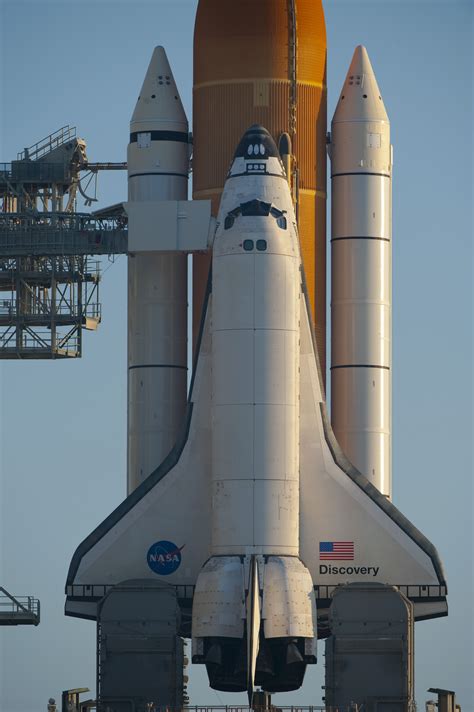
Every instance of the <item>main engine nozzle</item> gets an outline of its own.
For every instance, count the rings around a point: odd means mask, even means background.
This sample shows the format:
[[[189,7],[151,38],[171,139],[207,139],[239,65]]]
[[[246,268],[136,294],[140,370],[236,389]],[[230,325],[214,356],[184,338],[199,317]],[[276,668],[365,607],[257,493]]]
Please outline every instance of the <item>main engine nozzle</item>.
[[[200,572],[196,586],[193,605],[193,663],[206,664],[210,685],[214,689],[231,692],[247,691],[252,705],[253,690],[257,685],[268,692],[292,691],[301,687],[307,664],[316,663],[315,639],[316,631],[316,614],[311,576],[298,557],[285,557],[252,555],[247,557],[212,557]]]

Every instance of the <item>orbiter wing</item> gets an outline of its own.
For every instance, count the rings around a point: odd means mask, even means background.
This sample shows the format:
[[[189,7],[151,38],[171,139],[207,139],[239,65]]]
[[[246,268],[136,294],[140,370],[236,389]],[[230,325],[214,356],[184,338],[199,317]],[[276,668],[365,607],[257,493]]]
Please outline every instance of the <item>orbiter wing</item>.
[[[202,326],[195,371],[191,387],[186,419],[181,438],[160,466],[103,521],[78,547],[70,564],[66,587],[67,597],[65,611],[67,615],[95,619],[97,604],[110,586],[131,579],[161,578],[164,582],[177,586],[179,599],[190,607],[195,583],[200,570],[210,554],[211,526],[211,504],[210,357],[210,325],[212,309],[212,298],[209,294]]]
[[[414,602],[416,620],[447,615],[446,584],[442,563],[433,545],[347,460],[336,441],[328,419],[317,355],[315,337],[308,318],[307,295],[301,301],[300,461],[300,557],[311,573],[315,587],[320,632],[324,633],[324,617],[329,605],[331,593],[336,585],[351,582],[375,582],[396,585]]]

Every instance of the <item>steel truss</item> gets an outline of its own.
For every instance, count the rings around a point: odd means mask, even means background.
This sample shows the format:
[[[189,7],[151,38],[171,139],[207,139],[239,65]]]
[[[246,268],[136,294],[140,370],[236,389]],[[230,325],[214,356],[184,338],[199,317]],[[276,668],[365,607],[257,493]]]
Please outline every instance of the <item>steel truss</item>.
[[[100,267],[98,262],[82,255],[66,256],[23,256],[0,258],[0,359],[23,358],[48,359],[78,357],[82,354],[82,329],[97,329],[101,316],[99,297]]]

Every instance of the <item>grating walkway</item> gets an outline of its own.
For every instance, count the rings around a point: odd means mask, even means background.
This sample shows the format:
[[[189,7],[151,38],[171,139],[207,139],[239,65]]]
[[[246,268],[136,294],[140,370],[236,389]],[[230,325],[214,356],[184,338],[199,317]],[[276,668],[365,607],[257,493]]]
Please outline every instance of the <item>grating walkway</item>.
[[[38,625],[40,621],[40,601],[34,597],[28,596],[16,597],[12,595],[5,589],[0,586],[0,626],[11,625]]]

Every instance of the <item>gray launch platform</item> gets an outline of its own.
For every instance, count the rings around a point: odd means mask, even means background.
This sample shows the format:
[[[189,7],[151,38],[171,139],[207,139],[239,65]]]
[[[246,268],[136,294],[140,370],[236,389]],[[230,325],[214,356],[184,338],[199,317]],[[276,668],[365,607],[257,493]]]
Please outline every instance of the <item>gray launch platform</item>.
[[[351,709],[351,704],[357,703],[357,708],[369,712],[415,712],[414,691],[414,624],[413,603],[394,587],[377,584],[354,583],[336,588],[329,614],[330,637],[326,641],[326,692],[325,699],[329,709],[340,710]]]
[[[152,704],[174,709],[181,709],[187,700],[186,691],[186,678],[183,672],[187,661],[184,655],[184,641],[178,634],[180,622],[180,612],[174,587],[158,582],[142,580],[125,582],[109,591],[100,604],[97,627],[97,692],[99,709],[110,709],[114,712],[147,712]]]

